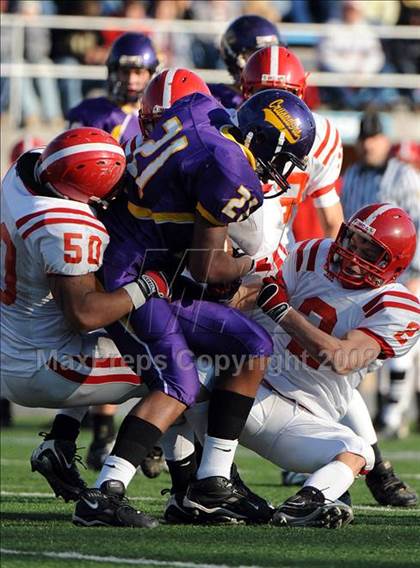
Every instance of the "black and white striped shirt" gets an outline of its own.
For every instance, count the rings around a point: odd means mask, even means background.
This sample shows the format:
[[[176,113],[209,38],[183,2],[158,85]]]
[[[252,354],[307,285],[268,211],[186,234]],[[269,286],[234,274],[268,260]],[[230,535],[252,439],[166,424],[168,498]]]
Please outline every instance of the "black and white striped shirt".
[[[416,253],[411,266],[412,271],[420,272],[420,173],[413,167],[395,158],[390,158],[384,169],[366,167],[359,163],[352,165],[346,172],[343,179],[343,187],[340,195],[345,219],[347,219],[354,213],[364,206],[374,203],[391,203],[405,210],[411,217],[417,229],[418,240]]]

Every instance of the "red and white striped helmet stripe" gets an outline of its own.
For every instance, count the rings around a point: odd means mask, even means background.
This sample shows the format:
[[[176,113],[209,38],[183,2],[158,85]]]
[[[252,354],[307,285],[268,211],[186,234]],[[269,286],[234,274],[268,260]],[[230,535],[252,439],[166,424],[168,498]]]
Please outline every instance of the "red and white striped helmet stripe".
[[[172,86],[175,75],[179,68],[172,68],[168,70],[165,78],[162,99],[162,107],[166,109],[171,107],[172,103]]]
[[[40,174],[56,161],[62,158],[80,153],[102,151],[106,151],[113,153],[125,158],[124,150],[119,146],[113,144],[101,143],[86,143],[72,146],[62,149],[52,154],[40,163],[38,173]]]
[[[379,207],[368,216],[364,221],[368,226],[372,225],[377,218],[388,210],[396,208],[394,207],[396,206],[391,204],[387,203],[385,204],[384,204]]]
[[[278,77],[279,75],[279,50],[278,46],[271,46],[270,49],[270,76],[273,77]]]

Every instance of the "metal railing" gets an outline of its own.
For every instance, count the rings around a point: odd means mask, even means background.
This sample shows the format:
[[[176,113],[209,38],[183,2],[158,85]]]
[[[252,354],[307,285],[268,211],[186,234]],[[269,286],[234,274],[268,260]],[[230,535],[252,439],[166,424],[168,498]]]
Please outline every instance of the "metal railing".
[[[10,27],[14,28],[11,50],[11,62],[1,62],[1,76],[11,78],[10,114],[12,122],[16,124],[20,117],[21,109],[21,77],[42,77],[92,79],[102,80],[106,78],[106,67],[99,65],[32,64],[24,62],[24,28],[72,29],[79,30],[117,30],[146,31],[154,33],[207,35],[220,36],[230,22],[191,20],[162,20],[146,19],[139,21],[130,19],[77,16],[39,16],[33,17],[14,14],[1,14],[1,28]],[[420,89],[420,76],[413,74],[385,73],[377,74],[366,74],[319,72],[313,72],[309,77],[309,84],[320,86],[340,86],[415,89]],[[339,24],[305,24],[281,23],[278,28],[286,41],[298,37],[307,37],[318,38],[329,34],[332,25],[339,32]],[[414,39],[420,41],[420,26],[373,26],[377,36],[384,39]],[[198,73],[208,82],[231,82],[231,76],[224,70],[197,69]],[[360,28],[361,32],[366,28]]]

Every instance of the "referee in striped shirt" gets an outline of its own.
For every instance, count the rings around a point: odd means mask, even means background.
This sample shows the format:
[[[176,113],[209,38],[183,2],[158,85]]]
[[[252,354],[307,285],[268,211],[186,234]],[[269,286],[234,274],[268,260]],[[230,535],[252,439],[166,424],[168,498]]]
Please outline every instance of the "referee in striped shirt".
[[[359,136],[356,148],[360,159],[348,169],[344,176],[341,197],[345,220],[355,212],[366,205],[377,202],[389,202],[403,208],[412,218],[417,228],[418,240],[416,253],[409,270],[404,275],[404,283],[415,295],[420,295],[420,173],[412,166],[391,155],[391,142],[384,132],[379,113],[369,111],[362,116]],[[414,354],[412,349],[404,358],[390,361],[390,389],[378,416],[378,425],[383,431],[383,435],[394,436],[403,435],[404,423],[403,417],[410,403],[412,384],[408,371],[413,365]],[[417,392],[418,423],[420,427],[420,392]]]

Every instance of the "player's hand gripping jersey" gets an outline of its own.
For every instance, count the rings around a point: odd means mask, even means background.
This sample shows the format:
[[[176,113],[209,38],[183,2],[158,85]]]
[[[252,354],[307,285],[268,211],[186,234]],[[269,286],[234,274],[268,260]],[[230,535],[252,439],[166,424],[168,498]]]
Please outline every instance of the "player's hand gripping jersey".
[[[138,111],[133,109],[132,105],[126,105],[121,107],[112,102],[107,97],[98,97],[84,100],[78,105],[70,110],[68,114],[69,127],[73,128],[81,126],[92,126],[109,132],[119,143],[123,143],[133,137],[140,134],[140,130],[138,120]]]
[[[168,250],[167,258],[173,262],[174,255],[181,259],[191,243],[196,212],[214,225],[224,225],[245,219],[263,203],[262,185],[252,167],[253,159],[246,149],[223,134],[232,126],[227,112],[211,97],[201,94],[195,94],[181,99],[165,112],[149,140],[141,145],[136,137],[125,145],[127,168],[130,178],[128,189],[128,209],[115,211],[117,218],[113,222],[114,214],[106,216],[105,224],[120,235],[123,225],[131,235],[138,235],[137,244],[143,249],[154,247]]]
[[[376,340],[381,348],[380,358],[399,357],[408,352],[420,337],[420,305],[418,299],[399,283],[388,284],[378,289],[367,288],[354,290],[344,288],[337,280],[330,280],[326,273],[325,268],[328,251],[332,241],[327,238],[300,242],[285,260],[282,270],[291,306],[309,318],[312,324],[335,337],[342,338],[351,330],[360,330]],[[260,310],[253,312],[253,318],[271,332],[274,342],[274,354],[265,379],[277,390],[286,396],[296,400],[319,417],[338,420],[345,414],[354,388],[358,385],[366,371],[355,372],[347,376],[337,374],[330,368],[311,358],[299,344]]]
[[[107,231],[88,204],[56,198],[36,195],[28,184],[21,161],[11,167],[4,180],[2,190],[2,260],[5,269],[1,287],[2,372],[28,378],[48,361],[51,352],[56,350],[77,355],[81,350],[81,335],[73,330],[53,298],[48,284],[48,274],[74,276],[97,271],[102,263],[103,253],[109,241]],[[32,169],[40,150],[29,153],[33,156]]]

